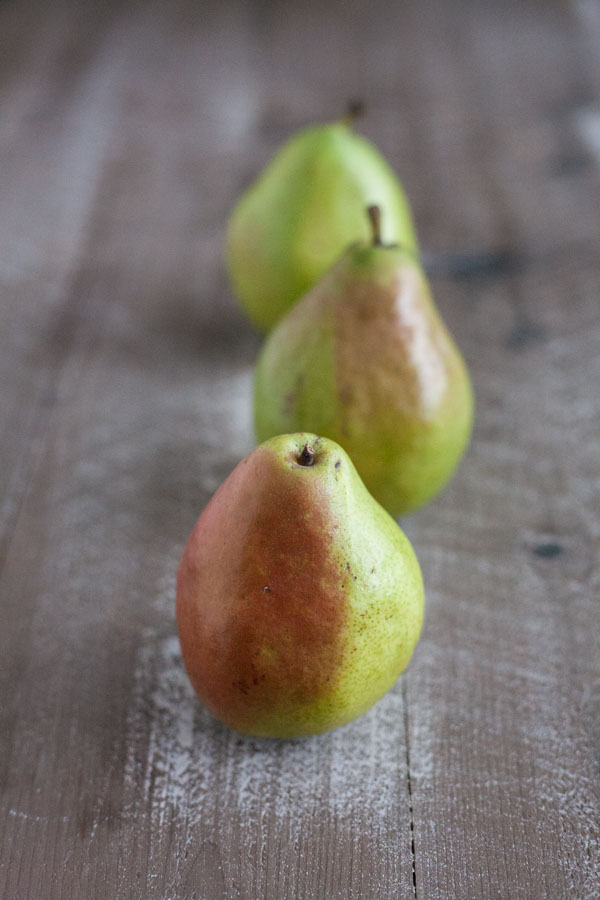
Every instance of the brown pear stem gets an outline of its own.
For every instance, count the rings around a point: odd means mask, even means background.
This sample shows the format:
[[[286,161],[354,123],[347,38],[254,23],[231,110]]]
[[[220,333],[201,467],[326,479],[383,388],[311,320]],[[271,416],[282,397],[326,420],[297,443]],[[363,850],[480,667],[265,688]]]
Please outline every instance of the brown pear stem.
[[[315,456],[315,451],[313,447],[308,442],[304,447],[298,458],[299,464],[303,466],[309,467],[313,465]]]
[[[367,209],[367,211],[370,221],[372,232],[373,246],[379,247],[382,246],[381,233],[381,211],[379,205],[370,205]]]
[[[355,122],[365,114],[365,105],[363,101],[357,99],[349,101],[346,113],[342,120],[345,125],[350,128],[354,127]]]

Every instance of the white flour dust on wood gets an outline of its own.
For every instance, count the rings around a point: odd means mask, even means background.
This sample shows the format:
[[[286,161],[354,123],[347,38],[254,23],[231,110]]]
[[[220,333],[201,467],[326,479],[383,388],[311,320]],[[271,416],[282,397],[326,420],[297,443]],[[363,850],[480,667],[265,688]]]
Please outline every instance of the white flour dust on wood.
[[[315,816],[341,822],[356,829],[356,840],[364,827],[392,847],[399,835],[394,823],[402,806],[406,785],[406,762],[402,692],[399,684],[374,709],[353,724],[325,736],[295,741],[272,741],[243,738],[220,725],[200,706],[186,675],[176,635],[155,641],[150,632],[136,662],[134,688],[128,726],[128,755],[125,773],[127,792],[134,806],[149,813],[153,829],[160,829],[174,819],[191,827],[210,817],[218,823],[220,797],[226,794],[229,807],[237,807],[237,819],[249,842],[256,840],[256,829],[271,817],[297,833],[289,835],[299,840],[304,825]]]

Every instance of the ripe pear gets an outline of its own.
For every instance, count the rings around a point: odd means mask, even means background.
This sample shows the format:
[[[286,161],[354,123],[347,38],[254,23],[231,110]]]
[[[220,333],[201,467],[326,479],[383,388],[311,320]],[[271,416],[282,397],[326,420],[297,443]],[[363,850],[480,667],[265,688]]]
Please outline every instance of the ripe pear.
[[[228,229],[227,248],[228,267],[235,292],[250,319],[262,331],[269,331],[276,322],[327,270],[352,241],[369,238],[363,209],[370,203],[384,205],[387,211],[384,236],[386,241],[400,243],[415,251],[417,243],[410,209],[403,189],[391,168],[373,145],[353,131],[353,115],[343,120],[302,130],[288,141],[244,195],[232,213]]]
[[[289,738],[313,735],[341,726],[365,712],[391,687],[406,666],[419,637],[423,617],[424,595],[420,568],[411,545],[396,523],[368,493],[347,454],[336,443],[311,434],[278,435],[255,449],[222,484],[201,515],[187,543],[178,572],[176,613],[182,651],[189,678],[203,703],[218,719],[237,731],[255,736]]]
[[[261,441],[280,433],[311,430],[338,442],[347,450],[368,490],[395,517],[410,512],[430,500],[447,482],[468,444],[472,425],[473,397],[467,369],[456,346],[436,310],[425,275],[417,259],[404,248],[382,245],[377,207],[371,207],[373,242],[354,244],[317,285],[287,314],[266,340],[256,368],[254,409],[256,434]]]

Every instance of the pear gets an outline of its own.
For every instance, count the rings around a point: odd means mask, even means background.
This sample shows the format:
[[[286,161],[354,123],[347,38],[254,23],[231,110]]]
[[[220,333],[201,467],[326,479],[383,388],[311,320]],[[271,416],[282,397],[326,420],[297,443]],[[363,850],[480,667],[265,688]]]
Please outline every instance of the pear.
[[[391,517],[370,497],[347,454],[336,443],[311,434],[278,435],[255,449],[222,484],[201,515],[187,543],[178,572],[176,613],[182,651],[189,678],[204,705],[227,726],[249,735],[283,738],[308,736],[341,726],[362,714],[389,689],[406,666],[419,637],[423,615],[424,596],[420,568],[409,541]]]
[[[232,214],[228,228],[227,249],[228,268],[235,292],[250,319],[262,331],[269,331],[279,318],[310,288],[315,284],[352,241],[368,238],[368,226],[364,217],[364,208],[368,203],[383,205],[387,211],[384,236],[386,241],[402,243],[407,248],[416,250],[417,242],[409,206],[403,189],[391,168],[371,143],[353,132],[355,106],[344,120],[301,130],[287,142],[241,199]]]
[[[473,398],[467,369],[456,346],[436,310],[425,275],[417,259],[404,248],[382,245],[378,207],[369,210],[373,231],[372,244],[354,244],[316,286],[283,319],[267,338],[256,367],[254,409],[256,435],[261,441],[280,433],[311,430],[338,442],[347,450],[368,490],[395,517],[405,514],[428,502],[449,479],[468,443],[472,426]]]

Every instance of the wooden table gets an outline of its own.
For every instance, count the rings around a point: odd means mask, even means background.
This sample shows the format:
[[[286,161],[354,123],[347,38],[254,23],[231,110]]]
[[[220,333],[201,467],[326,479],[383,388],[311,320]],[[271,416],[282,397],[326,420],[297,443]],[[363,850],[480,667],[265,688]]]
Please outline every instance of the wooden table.
[[[0,668],[0,896],[9,900],[336,898],[511,898],[596,898],[600,896],[599,402],[600,392],[600,4],[523,0],[328,2],[20,2],[0,4],[0,380]],[[232,300],[222,259],[225,223],[234,200],[289,133],[306,122],[336,118],[355,95],[369,104],[361,129],[376,141],[401,175],[411,198],[438,303],[469,363],[478,399],[474,444],[448,490],[404,523],[423,565],[428,601],[425,633],[405,676],[367,716],[338,732],[313,740],[279,743],[241,738],[215,723],[194,698],[182,667],[174,619],[174,581],[178,559],[190,529],[214,489],[253,445],[250,415],[251,373],[260,342]]]

